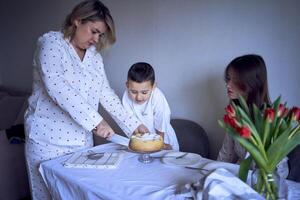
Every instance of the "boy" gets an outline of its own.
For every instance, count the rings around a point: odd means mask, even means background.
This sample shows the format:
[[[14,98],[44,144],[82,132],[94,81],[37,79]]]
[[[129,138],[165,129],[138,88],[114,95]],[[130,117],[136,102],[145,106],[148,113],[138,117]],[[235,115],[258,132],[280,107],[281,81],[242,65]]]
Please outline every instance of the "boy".
[[[124,93],[122,101],[124,107],[128,112],[132,113],[148,128],[151,133],[156,133],[160,135],[164,138],[165,148],[171,148],[174,150],[179,150],[179,146],[175,132],[170,123],[170,116],[171,114],[169,106],[165,97],[163,93],[156,87],[154,70],[150,64],[142,62],[140,62],[132,65],[128,72],[127,81],[126,83],[127,89]]]

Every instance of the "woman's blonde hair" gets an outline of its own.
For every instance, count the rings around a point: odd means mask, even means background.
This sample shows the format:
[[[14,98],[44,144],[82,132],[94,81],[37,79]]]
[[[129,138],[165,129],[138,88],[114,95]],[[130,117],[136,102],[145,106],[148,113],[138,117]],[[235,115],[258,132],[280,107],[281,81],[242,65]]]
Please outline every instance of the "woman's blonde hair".
[[[96,45],[96,49],[99,51],[111,45],[116,41],[115,32],[114,22],[109,10],[103,3],[98,0],[85,0],[77,5],[68,16],[67,16],[63,25],[62,31],[65,38],[70,38],[71,40],[74,36],[76,30],[75,21],[75,20],[79,20],[82,24],[89,22],[102,21],[106,24],[107,28],[106,32],[103,35],[99,36],[99,40],[97,44]]]

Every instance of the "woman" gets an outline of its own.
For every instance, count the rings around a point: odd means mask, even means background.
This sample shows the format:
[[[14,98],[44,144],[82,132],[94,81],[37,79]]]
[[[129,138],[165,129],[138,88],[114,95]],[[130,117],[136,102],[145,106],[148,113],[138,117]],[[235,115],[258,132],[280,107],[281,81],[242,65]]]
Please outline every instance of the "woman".
[[[251,108],[254,103],[258,108],[262,107],[264,103],[270,104],[270,101],[268,89],[267,72],[265,63],[262,57],[258,55],[245,55],[236,58],[230,62],[225,71],[225,79],[228,97],[238,105],[238,95],[242,95],[246,100],[247,103]],[[246,150],[235,140],[226,133],[223,145],[219,153],[217,160],[226,162],[235,163],[240,163],[247,155]],[[277,170],[280,176],[286,178],[289,172],[287,162],[287,158],[285,158],[277,165]]]
[[[119,99],[111,89],[107,80],[103,65],[102,58],[99,51],[115,42],[115,32],[113,20],[107,7],[97,0],[88,0],[78,4],[66,18],[64,25],[61,32],[50,32],[45,34],[39,38],[34,58],[33,85],[33,92],[29,99],[29,106],[25,115],[26,141],[25,151],[31,190],[32,194],[32,199],[51,199],[50,195],[38,171],[38,167],[41,162],[59,156],[93,146],[93,133],[104,138],[111,137],[114,132],[112,129],[98,113],[98,107],[99,101],[118,123],[125,133],[129,135],[135,132],[139,132],[143,133],[148,132],[147,128],[143,125],[134,116],[130,116],[123,108]]]

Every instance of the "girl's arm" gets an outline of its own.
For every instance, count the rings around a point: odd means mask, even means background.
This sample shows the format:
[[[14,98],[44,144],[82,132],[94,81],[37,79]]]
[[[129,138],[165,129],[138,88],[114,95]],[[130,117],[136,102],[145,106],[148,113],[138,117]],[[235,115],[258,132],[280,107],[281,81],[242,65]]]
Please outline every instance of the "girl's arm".
[[[238,157],[234,149],[234,141],[227,133],[225,136],[221,150],[220,149],[219,154],[217,160],[220,161],[233,163],[237,162]]]

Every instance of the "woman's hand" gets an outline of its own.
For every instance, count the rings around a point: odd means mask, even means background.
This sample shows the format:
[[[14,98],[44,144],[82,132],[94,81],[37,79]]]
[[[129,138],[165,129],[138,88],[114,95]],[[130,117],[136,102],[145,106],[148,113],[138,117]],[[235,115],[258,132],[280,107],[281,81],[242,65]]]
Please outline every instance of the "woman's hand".
[[[138,126],[136,130],[135,130],[133,134],[138,134],[138,133],[143,135],[145,133],[149,133],[149,131],[147,127],[143,124],[142,124]]]
[[[111,137],[114,133],[113,129],[109,126],[107,122],[103,119],[97,126],[93,131],[94,134],[101,137],[106,138],[107,138]]]

